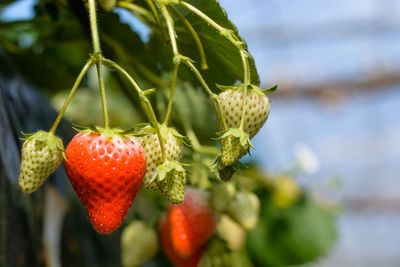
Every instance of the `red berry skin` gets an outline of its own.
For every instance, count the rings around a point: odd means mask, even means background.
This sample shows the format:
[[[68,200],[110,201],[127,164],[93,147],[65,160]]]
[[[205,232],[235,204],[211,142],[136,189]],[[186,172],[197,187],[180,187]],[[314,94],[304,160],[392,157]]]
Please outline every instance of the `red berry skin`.
[[[100,233],[107,234],[116,230],[121,224],[136,195],[140,188],[146,171],[146,161],[143,149],[139,142],[133,137],[124,137],[116,135],[110,137],[100,133],[92,133],[79,132],[71,141],[68,145],[65,152],[66,159],[64,163],[67,174],[71,183],[79,198],[87,210],[88,216],[95,230]]]
[[[176,255],[183,259],[189,259],[201,249],[214,232],[218,218],[216,213],[212,209],[209,202],[210,202],[209,193],[204,191],[198,190],[188,187],[186,190],[184,202],[177,205],[171,205],[168,209],[166,217],[166,224],[168,225],[169,229],[168,229],[171,246]]]
[[[182,258],[175,252],[174,247],[172,243],[171,236],[171,229],[170,225],[167,221],[165,215],[161,220],[159,225],[160,237],[160,243],[163,250],[168,259],[173,263],[175,267],[197,267],[199,263],[204,252],[204,246],[198,249],[193,255],[188,258]]]

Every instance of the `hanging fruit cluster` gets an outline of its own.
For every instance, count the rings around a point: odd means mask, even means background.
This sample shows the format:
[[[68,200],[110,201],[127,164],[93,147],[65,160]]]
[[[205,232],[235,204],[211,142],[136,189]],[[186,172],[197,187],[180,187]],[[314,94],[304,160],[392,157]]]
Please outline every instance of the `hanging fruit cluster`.
[[[170,76],[168,101],[163,120],[159,120],[149,97],[156,89],[143,90],[137,81],[122,67],[115,62],[103,56],[98,30],[95,0],[88,0],[88,6],[93,46],[93,51],[77,78],[53,125],[48,132],[40,131],[26,136],[23,146],[19,184],[22,192],[31,193],[38,189],[53,172],[64,162],[65,170],[78,197],[86,209],[90,221],[96,231],[103,234],[112,233],[120,226],[141,187],[160,192],[170,203],[166,210],[151,223],[138,220],[131,222],[122,232],[122,262],[125,267],[139,265],[155,255],[160,247],[171,262],[177,266],[236,266],[243,261],[224,232],[216,230],[227,225],[243,232],[253,229],[257,225],[260,203],[256,195],[249,190],[241,188],[238,183],[228,181],[240,166],[239,161],[252,147],[251,140],[268,119],[270,108],[269,100],[266,94],[273,92],[276,87],[265,90],[253,83],[250,56],[245,45],[235,32],[219,24],[189,2],[176,0],[147,0],[152,13],[131,2],[100,1],[101,7],[110,11],[115,5],[151,18],[165,36],[171,46],[173,67]],[[192,59],[181,54],[177,41],[176,18],[182,19],[195,40],[201,59],[201,69],[207,69],[205,49],[189,21],[182,16],[182,12],[188,12],[202,20],[217,33],[236,47],[242,63],[242,82],[218,87],[223,92],[215,94]],[[212,146],[201,145],[185,114],[180,114],[185,133],[179,133],[170,123],[173,106],[181,104],[174,100],[180,83],[179,74],[183,66],[195,76],[214,106],[219,130],[215,133]],[[74,127],[78,132],[65,149],[62,140],[55,135],[58,125],[87,72],[92,66],[96,66],[104,120],[104,126]],[[110,127],[105,84],[103,74],[104,67],[116,72],[129,83],[138,96],[142,108],[149,122],[124,130]],[[192,162],[182,162],[184,146],[191,146]],[[209,160],[210,156],[215,156],[214,163]]]

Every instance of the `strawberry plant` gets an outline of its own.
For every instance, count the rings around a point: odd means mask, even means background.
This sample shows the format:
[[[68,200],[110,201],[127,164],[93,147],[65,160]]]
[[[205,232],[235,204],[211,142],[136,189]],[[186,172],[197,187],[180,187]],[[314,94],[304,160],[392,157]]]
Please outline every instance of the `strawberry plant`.
[[[58,104],[61,96],[66,96],[53,123],[47,131],[41,130],[26,136],[22,146],[19,184],[22,192],[33,193],[64,163],[65,172],[75,193],[85,210],[92,227],[97,233],[120,237],[121,263],[124,267],[138,266],[150,261],[164,267],[166,261],[176,266],[252,266],[252,257],[261,262],[265,259],[256,252],[247,254],[247,247],[261,248],[266,244],[246,245],[245,238],[261,231],[259,225],[265,225],[264,192],[270,190],[282,209],[291,207],[300,201],[301,191],[294,183],[296,195],[288,196],[269,184],[269,180],[257,175],[247,179],[239,160],[253,149],[251,140],[265,124],[270,114],[270,101],[268,96],[277,86],[262,90],[253,57],[224,10],[216,0],[116,0],[89,0],[85,3],[69,1],[69,12],[63,4],[39,1],[36,7],[38,22],[54,20],[54,24],[44,23],[33,48],[21,51],[19,55],[6,51],[21,67],[21,72],[37,85],[50,88],[73,87],[66,93],[56,94]],[[151,33],[145,39],[126,24],[122,23],[116,12],[122,10],[141,21]],[[67,148],[56,134],[64,115],[76,114],[70,118],[79,118],[70,128],[77,132],[69,142],[63,138]],[[38,46],[42,46],[43,72],[48,73],[46,80],[35,69],[25,70],[27,60],[38,60]],[[45,40],[55,40],[60,36],[65,37],[63,45],[49,46]],[[70,104],[80,96],[86,96],[83,105]],[[47,67],[58,62],[64,63],[56,71]],[[115,122],[116,117],[127,118],[123,126]],[[232,229],[242,238],[238,241],[229,234]],[[118,94],[127,101],[123,103],[114,99]],[[87,76],[90,92],[84,91]],[[82,110],[101,111],[86,115]],[[61,22],[72,21],[69,29]]]

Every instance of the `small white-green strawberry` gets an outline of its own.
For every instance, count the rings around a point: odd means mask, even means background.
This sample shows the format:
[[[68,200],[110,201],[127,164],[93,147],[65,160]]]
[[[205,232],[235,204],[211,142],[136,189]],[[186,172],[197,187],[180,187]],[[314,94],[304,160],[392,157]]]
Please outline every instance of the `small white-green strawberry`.
[[[22,148],[19,181],[20,190],[26,193],[31,193],[38,189],[44,182],[61,164],[63,160],[63,156],[64,148],[62,140],[51,133],[43,131],[39,131],[30,135],[26,135]]]
[[[168,200],[173,204],[177,204],[181,203],[184,199],[185,188],[186,180],[186,175],[185,170],[181,164],[177,161],[165,161],[162,165],[158,166],[156,170],[152,179],[157,185],[159,189]]]
[[[254,137],[264,124],[268,118],[270,111],[270,106],[269,99],[261,89],[253,85],[248,88],[246,97],[245,106],[246,111],[245,112],[243,131],[249,135],[250,139]],[[225,91],[219,93],[218,98],[224,118],[226,123],[227,129],[221,129],[223,130],[227,130],[231,128],[239,129],[241,121],[243,108],[243,100],[244,90],[243,86],[239,86],[235,87],[219,87]],[[227,90],[226,88],[232,88]],[[223,118],[219,118],[220,121]],[[221,121],[220,124],[222,126]]]
[[[162,154],[157,134],[155,129],[148,125],[141,128],[138,132],[138,139],[142,145],[146,155],[147,164],[146,173],[143,184],[146,188],[156,190],[157,186],[154,179],[152,179],[157,168],[159,166],[163,164]],[[164,146],[165,150],[166,160],[171,161],[179,161],[182,155],[183,146],[183,142],[182,137],[176,130],[161,125],[160,128],[161,134],[164,141]]]
[[[249,230],[253,229],[256,225],[258,221],[259,217],[260,206],[260,202],[258,198],[254,193],[250,192],[238,192],[233,199],[229,205],[227,212],[228,215],[246,229]]]
[[[158,243],[158,239],[156,231],[151,227],[142,221],[134,221],[124,228],[121,237],[121,259],[123,267],[134,267],[139,266],[148,260],[155,256],[159,248]]]
[[[215,210],[219,212],[225,212],[228,207],[230,202],[234,198],[236,190],[233,184],[228,182],[224,183],[220,182],[222,183],[217,183],[213,184],[210,190],[211,192],[211,202],[214,209]]]
[[[207,247],[198,265],[200,267],[249,267],[253,266],[248,258],[243,254],[239,252],[231,251],[227,246],[226,242],[218,238],[213,238],[207,245]]]
[[[218,99],[221,109],[221,113],[218,117],[220,127],[222,132],[219,138],[221,141],[221,153],[219,170],[221,171],[225,167],[233,165],[243,156],[248,152],[251,146],[250,139],[254,137],[264,124],[269,116],[270,108],[269,99],[261,89],[252,85],[248,87],[244,105],[243,106],[244,92],[243,84],[239,86],[225,87],[219,87],[225,91],[218,95]],[[231,168],[221,172],[221,176],[229,179],[233,173]],[[243,125],[241,125],[243,110],[245,109]]]
[[[221,216],[217,226],[218,235],[227,243],[228,248],[229,248],[233,251],[239,251],[245,246],[247,233],[244,228],[235,221],[229,216],[225,214]]]
[[[251,146],[252,146],[250,140],[249,135],[242,130],[234,128],[230,128],[230,129],[223,133],[219,138],[221,141],[221,153],[220,160],[223,167],[227,167],[234,165],[241,157],[248,153]],[[228,180],[234,174],[228,168],[224,168],[220,169],[220,176],[224,180]],[[221,171],[224,169],[229,171],[226,173],[222,173]],[[228,176],[225,177],[221,174],[225,174]]]

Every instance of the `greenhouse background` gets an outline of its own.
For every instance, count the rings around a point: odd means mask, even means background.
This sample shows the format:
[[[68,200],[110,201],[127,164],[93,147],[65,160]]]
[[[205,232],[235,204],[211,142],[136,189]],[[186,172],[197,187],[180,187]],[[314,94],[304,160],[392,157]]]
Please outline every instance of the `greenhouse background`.
[[[335,249],[315,266],[347,266],[351,267],[396,266],[400,264],[398,249],[400,242],[400,232],[398,228],[400,221],[400,27],[400,0],[344,0],[327,2],[315,0],[289,1],[221,1],[231,15],[232,20],[237,23],[239,30],[248,41],[250,50],[254,55],[264,84],[278,83],[281,89],[273,99],[273,108],[270,122],[254,141],[259,148],[252,154],[267,170],[282,171],[296,161],[296,155],[305,148],[312,151],[318,160],[318,171],[300,178],[301,182],[311,188],[318,197],[340,203],[342,211],[338,221],[340,237]]]

